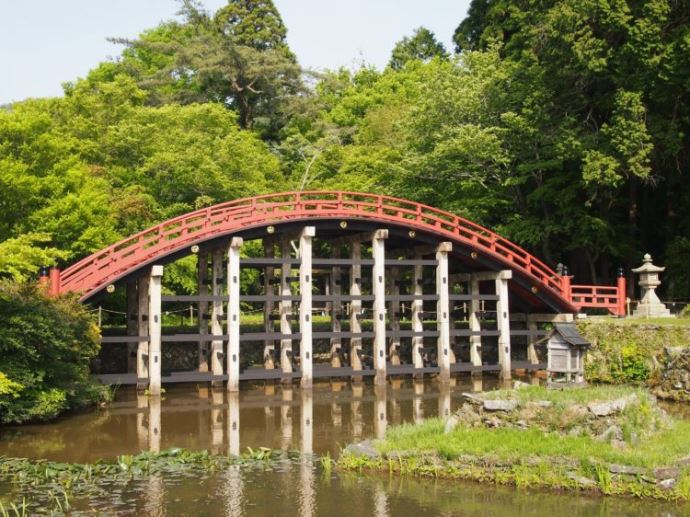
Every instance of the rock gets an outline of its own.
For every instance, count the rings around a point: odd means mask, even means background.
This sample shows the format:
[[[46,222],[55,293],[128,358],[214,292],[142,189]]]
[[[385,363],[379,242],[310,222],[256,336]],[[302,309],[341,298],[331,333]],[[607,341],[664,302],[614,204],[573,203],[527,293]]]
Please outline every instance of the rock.
[[[412,451],[391,451],[387,453],[386,454],[386,458],[391,459],[398,460],[403,459],[414,456],[416,452]]]
[[[517,390],[532,386],[530,384],[517,380],[515,382],[514,380],[513,388]]]
[[[589,416],[589,410],[584,406],[578,404],[574,404],[566,407],[566,412],[569,417],[575,419],[580,419]]]
[[[623,431],[619,426],[615,425],[611,425],[600,435],[597,437],[601,440],[606,441],[614,441],[612,440],[623,441]]]
[[[690,465],[690,456],[685,456],[687,457],[681,458],[678,462],[678,464],[682,466]]]
[[[598,417],[605,417],[624,410],[630,403],[637,399],[637,396],[635,394],[628,396],[619,398],[612,401],[604,402],[590,402],[587,407],[591,413]]]
[[[478,413],[479,409],[465,402],[461,407],[455,414],[459,421],[471,426],[476,424],[482,419]]]
[[[664,489],[668,490],[673,488],[676,484],[676,480],[672,478],[668,478],[670,479],[665,479],[658,482],[658,485]]]
[[[355,456],[362,456],[366,457],[370,459],[374,459],[379,457],[379,452],[374,448],[372,440],[365,440],[366,441],[347,445],[344,451]]]
[[[474,405],[478,405],[480,406],[484,403],[484,399],[474,394],[466,392],[462,392],[462,396],[465,400]]]
[[[614,474],[635,475],[644,475],[646,472],[646,470],[642,468],[632,466],[615,464],[609,464],[609,471]]]
[[[521,429],[528,429],[529,425],[528,424],[525,420],[519,420],[515,423],[516,427],[517,427]]]
[[[582,435],[582,427],[578,426],[576,426],[569,430],[568,435],[569,436],[577,437]]]
[[[444,428],[444,434],[447,434],[451,432],[455,429],[458,424],[460,420],[457,415],[450,415],[446,420]]]
[[[518,402],[514,400],[506,400],[497,399],[493,400],[487,400],[483,401],[483,409],[486,411],[503,411],[507,412],[515,410],[518,406]]]
[[[499,418],[495,416],[491,416],[485,420],[485,424],[489,427],[496,428],[501,427],[503,423]]]
[[[591,479],[580,475],[574,472],[568,472],[566,475],[568,478],[574,481],[579,485],[586,488],[593,488],[597,486],[597,482]]]
[[[680,469],[673,467],[663,467],[654,469],[653,474],[654,472],[654,477],[658,480],[662,480],[672,478],[677,478],[680,474]]]

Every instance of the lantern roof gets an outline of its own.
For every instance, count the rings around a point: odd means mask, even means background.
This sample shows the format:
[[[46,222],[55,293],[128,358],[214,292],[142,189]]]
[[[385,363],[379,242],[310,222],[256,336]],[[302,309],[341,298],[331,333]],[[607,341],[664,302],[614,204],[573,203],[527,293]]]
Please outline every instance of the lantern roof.
[[[660,267],[653,264],[651,255],[647,253],[643,258],[643,265],[639,267],[631,270],[636,273],[659,273],[664,271],[666,267]]]

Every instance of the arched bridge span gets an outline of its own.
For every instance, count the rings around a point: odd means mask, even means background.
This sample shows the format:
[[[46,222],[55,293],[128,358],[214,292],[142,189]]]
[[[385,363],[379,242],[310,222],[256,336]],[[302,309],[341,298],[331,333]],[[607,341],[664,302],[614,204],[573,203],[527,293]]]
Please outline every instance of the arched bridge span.
[[[569,278],[558,274],[524,249],[490,230],[454,214],[415,202],[386,196],[352,192],[321,191],[317,192],[288,192],[234,200],[199,210],[168,220],[112,245],[85,258],[59,273],[52,288],[55,293],[79,292],[83,301],[90,301],[109,285],[133,275],[151,264],[165,262],[192,252],[191,247],[232,235],[258,234],[270,226],[276,228],[306,221],[313,225],[329,227],[331,232],[346,232],[364,228],[389,228],[402,239],[406,237],[411,245],[417,242],[449,241],[453,243],[453,258],[467,270],[513,270],[513,293],[534,309],[558,312],[574,312],[587,303],[574,297]],[[613,303],[608,292],[600,292],[602,306],[606,308]],[[597,296],[596,291],[588,290],[582,296]],[[339,225],[349,223],[345,230]]]

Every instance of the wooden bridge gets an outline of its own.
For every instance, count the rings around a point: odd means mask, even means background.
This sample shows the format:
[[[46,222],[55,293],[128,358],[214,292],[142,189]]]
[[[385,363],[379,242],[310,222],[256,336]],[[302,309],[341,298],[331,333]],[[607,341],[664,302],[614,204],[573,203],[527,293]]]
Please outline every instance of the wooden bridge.
[[[128,371],[100,376],[104,382],[139,384],[158,394],[162,382],[226,382],[228,390],[237,391],[240,379],[298,379],[306,387],[317,377],[374,376],[376,384],[385,382],[387,376],[435,374],[444,382],[456,371],[498,371],[506,379],[514,368],[541,368],[534,344],[544,334],[543,323],[569,319],[582,308],[604,309],[616,315],[625,314],[625,279],[621,276],[616,286],[572,285],[570,276],[559,274],[520,247],[485,228],[456,215],[410,201],[384,196],[347,192],[290,192],[243,199],[224,203],[176,217],[101,250],[62,271],[50,270],[49,289],[53,293],[79,292],[83,302],[103,304],[121,287],[127,292],[126,330],[102,336],[103,345],[127,345]],[[162,295],[164,266],[191,254],[197,256],[198,288],[195,295]],[[187,343],[197,347],[198,363],[194,371],[167,372],[162,360],[162,347],[168,343]],[[196,332],[177,332],[163,326],[165,305],[193,304],[196,311]],[[243,309],[262,311],[263,323],[259,332],[243,324]],[[241,352],[261,348],[260,364],[242,364]],[[328,349],[315,359],[314,344],[326,342]],[[513,345],[521,341],[522,357],[513,357]],[[258,270],[261,280],[247,284],[246,280]],[[315,313],[323,320],[314,325]]]

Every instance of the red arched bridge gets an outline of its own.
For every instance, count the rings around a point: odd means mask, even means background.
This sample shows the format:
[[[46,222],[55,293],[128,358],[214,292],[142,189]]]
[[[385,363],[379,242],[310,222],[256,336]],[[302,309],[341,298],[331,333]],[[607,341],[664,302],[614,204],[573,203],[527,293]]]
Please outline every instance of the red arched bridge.
[[[423,204],[386,196],[352,192],[287,192],[229,201],[170,219],[97,252],[62,271],[51,270],[50,291],[55,294],[78,292],[82,301],[103,304],[118,286],[127,286],[127,336],[104,336],[103,342],[129,342],[131,360],[128,367],[133,378],[156,384],[148,370],[161,368],[158,349],[152,350],[141,343],[160,348],[160,342],[173,341],[162,329],[154,303],[193,303],[198,314],[199,333],[177,341],[199,342],[199,369],[213,380],[228,379],[234,387],[239,366],[239,342],[265,341],[263,361],[269,371],[280,361],[280,377],[296,374],[309,384],[312,376],[311,340],[317,337],[332,342],[332,357],[345,339],[356,344],[346,355],[353,372],[366,371],[358,346],[370,337],[374,342],[370,357],[374,364],[373,373],[386,375],[386,367],[406,365],[393,355],[402,337],[412,341],[411,370],[430,368],[443,374],[453,370],[444,357],[456,359],[449,345],[455,337],[469,337],[470,368],[482,367],[480,338],[491,331],[498,338],[497,351],[500,370],[508,376],[510,323],[520,313],[527,329],[512,331],[512,335],[536,335],[530,324],[588,308],[604,309],[616,315],[625,315],[625,282],[621,277],[617,286],[572,285],[570,276],[559,274],[519,246],[484,227],[456,215]],[[163,266],[191,254],[198,255],[198,295],[162,296],[160,282]],[[264,332],[240,332],[240,302],[263,305]],[[261,270],[263,293],[239,292],[239,268],[253,268]],[[308,313],[318,310],[331,317],[331,331],[313,334]],[[265,256],[240,257],[240,248],[245,241],[261,239]],[[429,365],[424,364],[424,337],[442,341]],[[424,271],[430,267],[436,269],[436,291],[424,294]],[[478,315],[490,313],[498,330],[482,331]],[[300,358],[289,357],[287,341],[300,340]],[[468,321],[468,329],[458,328],[451,315],[463,311],[458,320]],[[425,331],[423,321],[427,313],[439,328]],[[362,281],[362,268],[371,270],[371,286]],[[300,333],[291,333],[290,318],[299,319]],[[272,355],[273,343],[281,342],[280,360]],[[227,373],[216,362],[222,357],[227,360]],[[227,333],[222,332],[222,315],[227,315]],[[424,302],[434,302],[436,311],[424,309]],[[369,316],[364,316],[366,302],[373,302]],[[331,358],[332,368],[341,365],[341,359]],[[506,317],[506,329],[501,328],[501,314]],[[394,340],[385,354],[385,340]],[[367,319],[374,329],[362,328]],[[299,269],[299,276],[290,276],[293,269]],[[405,329],[406,309],[410,328]],[[299,281],[299,295],[292,292]],[[299,312],[291,306],[299,302]]]

